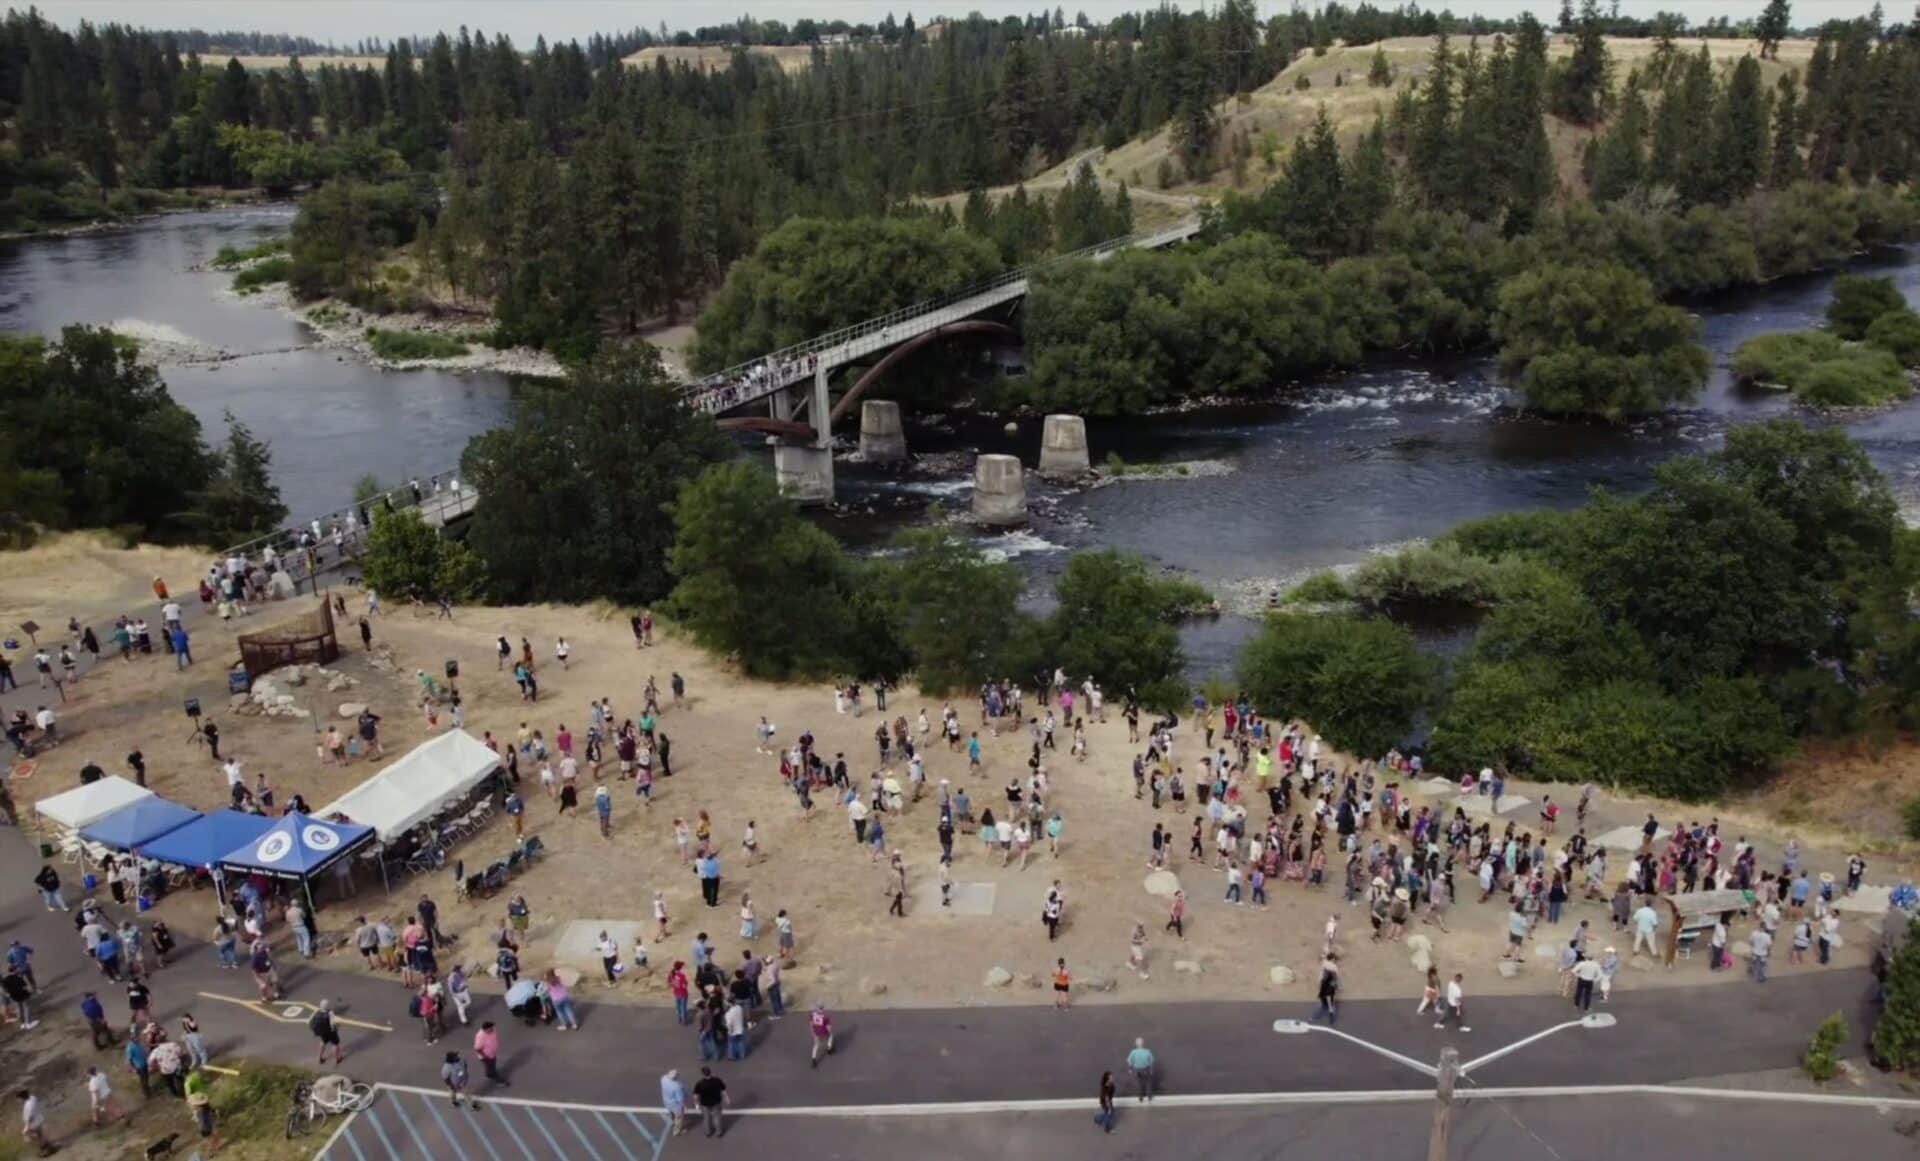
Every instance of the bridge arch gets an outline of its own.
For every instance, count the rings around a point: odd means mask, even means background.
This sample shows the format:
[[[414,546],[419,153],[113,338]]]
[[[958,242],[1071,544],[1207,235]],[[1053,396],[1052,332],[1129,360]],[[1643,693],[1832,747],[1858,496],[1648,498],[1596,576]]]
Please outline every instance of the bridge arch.
[[[799,442],[812,442],[818,434],[811,424],[795,420],[782,420],[761,416],[757,417],[733,417],[717,419],[716,425],[721,431],[732,432],[741,431],[756,432]]]
[[[975,319],[950,323],[911,339],[895,347],[863,374],[831,410],[831,422],[837,425],[854,409],[867,389],[895,366],[929,344],[941,338],[970,333],[993,334],[1018,337],[1020,332],[1007,324],[995,321]]]

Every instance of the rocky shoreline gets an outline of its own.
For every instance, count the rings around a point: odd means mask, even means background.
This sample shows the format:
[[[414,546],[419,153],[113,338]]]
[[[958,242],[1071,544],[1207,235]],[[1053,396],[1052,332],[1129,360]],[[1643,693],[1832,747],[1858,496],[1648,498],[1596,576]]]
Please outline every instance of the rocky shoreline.
[[[303,304],[295,301],[285,284],[275,284],[242,296],[228,288],[228,295],[275,309],[305,325],[315,336],[313,347],[338,350],[383,370],[436,369],[455,373],[492,372],[532,378],[563,378],[563,365],[549,353],[526,347],[498,349],[468,340],[469,353],[459,356],[403,360],[386,359],[375,353],[366,333],[371,326],[390,331],[437,335],[463,339],[476,328],[474,323],[419,313],[373,314],[334,300]]]

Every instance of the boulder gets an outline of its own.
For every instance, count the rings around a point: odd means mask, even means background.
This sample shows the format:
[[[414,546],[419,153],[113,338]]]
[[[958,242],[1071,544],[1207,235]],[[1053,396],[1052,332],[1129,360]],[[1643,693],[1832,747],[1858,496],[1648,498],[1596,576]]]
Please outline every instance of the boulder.
[[[273,704],[281,706],[293,705],[296,700],[294,696],[290,694],[277,694],[272,699]]]
[[[1174,961],[1173,968],[1176,973],[1195,975],[1202,974],[1203,968],[1200,960],[1188,959],[1182,959]]]
[[[1415,949],[1410,956],[1411,965],[1416,972],[1424,976],[1433,964],[1431,953],[1425,949]]]
[[[300,667],[296,666],[288,669],[282,674],[282,680],[285,684],[296,687],[304,685],[307,679],[306,674]]]
[[[1285,965],[1274,965],[1269,972],[1269,981],[1272,986],[1279,987],[1291,986],[1296,980],[1296,974],[1291,968]]]
[[[1117,981],[1112,977],[1093,975],[1081,977],[1078,982],[1080,987],[1086,990],[1105,993],[1114,991],[1117,987]]]
[[[984,978],[984,986],[991,988],[1003,988],[1009,986],[1013,981],[1013,974],[1002,967],[995,966],[989,969]]]
[[[340,703],[337,710],[338,716],[342,719],[356,719],[369,708],[366,703],[349,703]]]
[[[1157,870],[1149,873],[1145,878],[1144,887],[1148,894],[1160,897],[1169,898],[1181,889],[1179,879],[1174,873],[1164,870]]]
[[[1416,933],[1407,936],[1404,942],[1410,952],[1425,951],[1431,954],[1432,948],[1432,940],[1424,934]]]
[[[1022,986],[1032,989],[1037,989],[1042,986],[1040,978],[1036,974],[1023,972],[1016,975],[1016,982]]]
[[[888,987],[886,983],[872,978],[862,977],[859,982],[859,990],[864,994],[871,996],[879,996],[887,993]]]
[[[1515,978],[1520,974],[1520,964],[1516,961],[1508,959],[1502,959],[1497,962],[1497,970],[1502,977],[1510,979]]]
[[[332,693],[352,688],[357,684],[354,680],[343,675],[332,677],[327,683],[326,691]]]

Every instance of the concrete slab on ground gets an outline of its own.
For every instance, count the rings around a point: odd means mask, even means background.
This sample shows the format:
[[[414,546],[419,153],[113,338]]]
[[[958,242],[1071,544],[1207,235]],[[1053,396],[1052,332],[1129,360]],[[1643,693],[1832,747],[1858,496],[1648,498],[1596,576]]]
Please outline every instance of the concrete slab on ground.
[[[576,967],[597,974],[601,966],[601,956],[597,948],[601,932],[605,931],[618,942],[622,961],[631,961],[636,940],[643,938],[646,929],[643,922],[634,920],[583,919],[570,922],[562,929],[556,941],[552,957],[554,964]]]
[[[941,914],[953,917],[987,917],[993,914],[997,891],[994,883],[954,881],[951,886],[949,906],[942,908],[940,898],[940,886],[936,876],[920,876],[909,889],[911,913],[918,916]]]
[[[1481,814],[1496,813],[1491,810],[1491,797],[1477,794],[1464,795],[1457,797],[1457,805],[1470,814]],[[1501,798],[1498,814],[1504,816],[1512,815],[1530,804],[1531,800],[1523,796],[1506,795]]]

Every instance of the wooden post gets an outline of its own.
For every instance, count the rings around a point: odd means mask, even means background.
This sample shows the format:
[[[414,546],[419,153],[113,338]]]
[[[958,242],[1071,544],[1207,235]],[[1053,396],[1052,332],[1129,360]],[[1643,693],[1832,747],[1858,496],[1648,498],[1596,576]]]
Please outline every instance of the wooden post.
[[[1451,1109],[1459,1062],[1458,1050],[1450,1046],[1443,1049],[1438,1065],[1438,1074],[1436,1080],[1436,1103],[1427,1161],[1448,1161]]]

